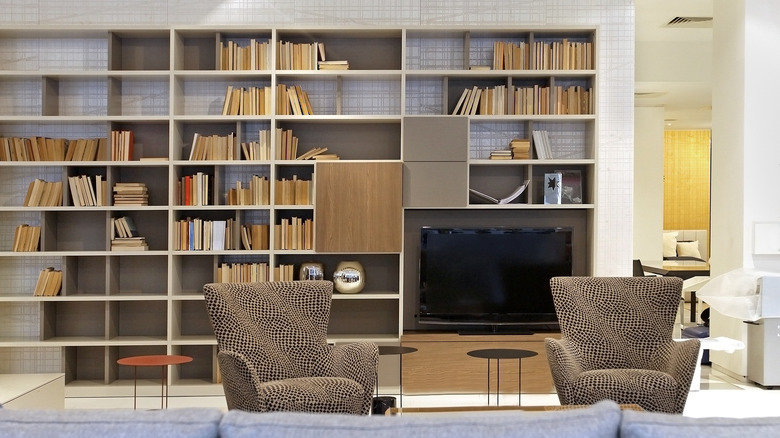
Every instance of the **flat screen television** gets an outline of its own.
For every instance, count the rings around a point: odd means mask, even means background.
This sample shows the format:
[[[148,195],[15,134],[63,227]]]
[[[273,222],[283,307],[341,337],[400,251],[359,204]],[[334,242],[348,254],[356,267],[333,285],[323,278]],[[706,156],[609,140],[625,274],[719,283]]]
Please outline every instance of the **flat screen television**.
[[[513,228],[499,227],[477,228],[444,228],[422,227],[419,256],[419,292],[418,323],[423,324],[443,324],[463,326],[466,330],[500,332],[505,330],[521,332],[534,327],[557,328],[557,320],[549,283],[551,276],[572,276],[572,229],[559,227],[539,228]]]

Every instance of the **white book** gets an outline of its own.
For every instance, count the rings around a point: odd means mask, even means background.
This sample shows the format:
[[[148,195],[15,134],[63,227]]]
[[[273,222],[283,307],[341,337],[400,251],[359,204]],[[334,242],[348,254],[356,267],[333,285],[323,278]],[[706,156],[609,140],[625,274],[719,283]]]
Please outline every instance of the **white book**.
[[[225,249],[225,241],[226,221],[222,220],[212,220],[211,245],[211,249],[215,251],[221,251]]]

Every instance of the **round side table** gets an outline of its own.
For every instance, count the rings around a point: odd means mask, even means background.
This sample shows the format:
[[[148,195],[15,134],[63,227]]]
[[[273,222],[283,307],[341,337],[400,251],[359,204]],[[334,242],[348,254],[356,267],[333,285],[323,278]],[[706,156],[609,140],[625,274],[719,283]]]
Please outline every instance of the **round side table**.
[[[491,359],[496,359],[496,365],[497,380],[496,391],[496,405],[499,406],[500,388],[500,359],[518,359],[518,405],[521,406],[521,359],[535,356],[539,353],[530,350],[514,349],[481,349],[467,352],[468,355],[473,357],[487,359],[487,385],[488,405],[490,405],[490,363]]]
[[[403,369],[403,355],[406,354],[418,351],[417,348],[400,346],[378,346],[378,351],[380,356],[387,355],[399,355],[399,407],[402,407],[403,393],[402,381]],[[379,396],[378,379],[377,375],[377,388],[376,386],[377,397]]]
[[[167,369],[169,365],[177,365],[187,363],[193,361],[192,357],[180,355],[145,355],[141,356],[132,356],[119,359],[117,363],[121,365],[134,366],[134,409],[137,409],[137,368],[141,366],[146,367],[157,366],[161,366],[161,409],[167,408],[168,394],[169,386],[168,388]]]

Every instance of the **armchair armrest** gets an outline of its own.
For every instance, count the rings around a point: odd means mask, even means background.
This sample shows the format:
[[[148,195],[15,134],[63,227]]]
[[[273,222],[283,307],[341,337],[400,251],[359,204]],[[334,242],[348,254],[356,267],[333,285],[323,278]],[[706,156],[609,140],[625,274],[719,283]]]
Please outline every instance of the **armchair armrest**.
[[[651,368],[665,372],[670,375],[683,387],[689,387],[697,365],[700,346],[700,341],[697,339],[689,339],[681,341],[670,341],[654,353],[651,359]]]
[[[567,380],[572,379],[584,371],[580,362],[574,351],[572,344],[567,339],[562,339],[546,338],[545,343],[548,359],[553,375],[557,374]]]
[[[229,409],[238,409],[246,411],[252,411],[261,412],[266,410],[264,402],[259,398],[261,381],[253,367],[249,366],[249,362],[244,355],[238,352],[227,350],[220,350],[217,355],[222,381],[227,403]],[[246,381],[248,377],[251,381]]]
[[[333,374],[332,377],[343,377],[355,380],[366,388],[369,392],[373,392],[374,386],[376,382],[378,363],[378,348],[375,343],[362,342],[358,343],[341,344],[332,347],[327,358],[331,362]]]
[[[545,343],[546,351],[551,373],[561,404],[572,404],[574,394],[571,383],[583,370],[583,369],[570,344],[567,340],[563,339],[546,338]]]

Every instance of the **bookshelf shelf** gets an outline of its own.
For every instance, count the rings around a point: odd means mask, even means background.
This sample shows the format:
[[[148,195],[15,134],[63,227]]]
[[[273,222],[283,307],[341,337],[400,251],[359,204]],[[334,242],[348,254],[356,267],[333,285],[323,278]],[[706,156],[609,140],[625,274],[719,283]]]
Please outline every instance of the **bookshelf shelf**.
[[[11,57],[0,65],[0,137],[109,138],[112,131],[133,131],[135,145],[129,161],[0,161],[0,171],[9,182],[0,189],[0,235],[13,236],[14,228],[23,223],[41,226],[40,252],[12,252],[10,240],[0,247],[0,280],[9,283],[0,305],[39,319],[26,329],[0,322],[0,348],[54,348],[66,377],[68,390],[80,394],[117,394],[129,389],[127,372],[116,365],[116,358],[136,354],[189,354],[198,366],[170,371],[171,391],[189,395],[215,393],[215,345],[202,294],[203,283],[216,281],[222,267],[265,264],[271,280],[278,266],[292,266],[295,279],[301,262],[323,262],[327,279],[341,260],[359,260],[366,269],[367,285],[360,294],[334,294],[329,340],[335,342],[371,341],[396,345],[412,316],[415,290],[414,227],[455,219],[508,223],[543,222],[562,217],[591,233],[595,213],[597,114],[498,114],[450,115],[466,87],[578,86],[596,89],[596,69],[545,68],[471,69],[492,63],[495,43],[508,41],[527,44],[597,43],[593,28],[432,28],[260,29],[235,27],[83,29],[49,28],[0,29],[0,40]],[[148,205],[73,206],[67,176],[102,175],[110,188],[117,182],[143,182],[149,190]],[[232,221],[231,250],[180,250],[175,235],[180,221],[197,218],[207,221]],[[561,169],[581,172],[586,203],[571,205],[544,205],[535,191],[544,172]],[[276,52],[282,43],[309,45],[323,43],[326,61],[348,61],[348,70],[290,69]],[[555,159],[541,160],[534,153],[524,160],[487,160],[492,149],[506,148],[513,137],[530,137],[534,130],[549,131]],[[262,88],[269,95],[270,111],[259,115],[222,114],[227,88]],[[276,249],[280,222],[294,218],[313,219],[313,249]],[[234,136],[234,159],[189,160],[195,135]],[[30,180],[64,181],[63,206],[21,207]],[[130,216],[149,249],[111,251],[111,218]],[[268,205],[228,205],[228,193],[240,181],[244,189],[253,175],[266,177],[270,184]],[[509,192],[524,178],[534,182],[518,202],[501,206],[470,203],[467,188],[475,187],[491,193]],[[299,86],[308,94],[313,114],[300,116],[276,109],[280,85]],[[182,205],[180,180],[200,172],[209,176],[207,205]],[[275,193],[274,182],[293,177],[312,181],[308,201],[292,204]],[[63,272],[62,289],[58,296],[31,296],[40,271],[50,266]],[[241,226],[267,226],[268,249],[243,249]],[[270,156],[259,160],[244,160],[241,142],[260,142],[261,131],[269,131]],[[338,160],[287,159],[322,146]],[[291,131],[298,142],[294,155],[281,155],[282,131]],[[220,60],[222,47],[236,47],[231,70]],[[253,55],[246,49],[252,41],[269,45]],[[364,218],[345,227],[343,216]],[[375,238],[350,239],[361,233]]]

